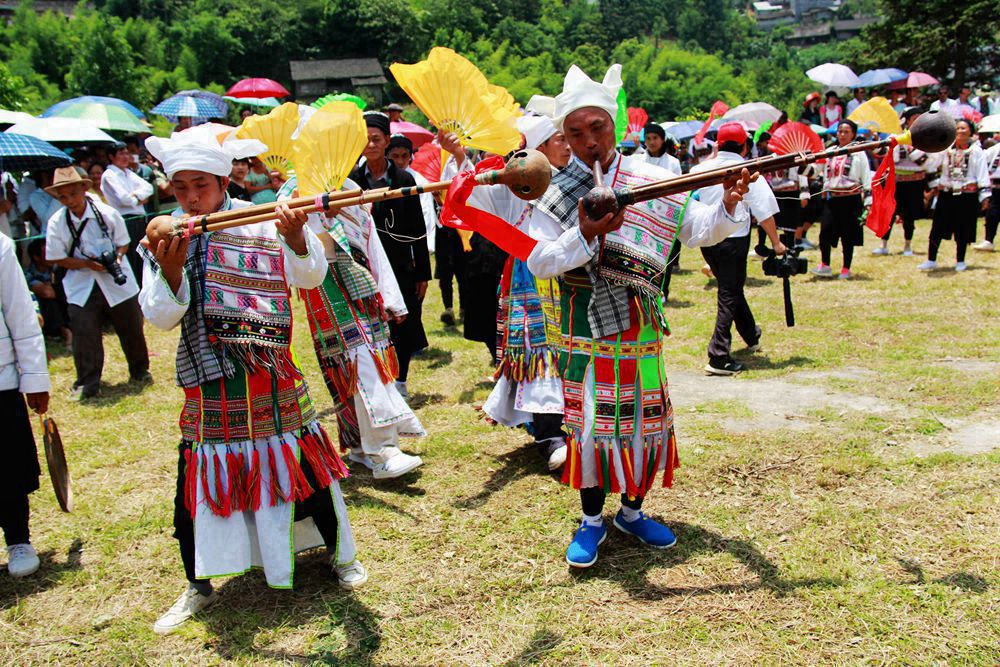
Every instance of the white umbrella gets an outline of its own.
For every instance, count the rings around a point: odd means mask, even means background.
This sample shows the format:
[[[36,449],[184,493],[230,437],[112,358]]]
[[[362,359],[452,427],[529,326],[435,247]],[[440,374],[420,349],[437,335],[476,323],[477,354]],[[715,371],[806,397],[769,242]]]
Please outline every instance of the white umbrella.
[[[56,117],[47,118],[32,118],[17,123],[8,128],[5,132],[32,136],[53,143],[77,142],[82,143],[112,143],[116,140],[91,122],[76,119]]]
[[[810,69],[806,72],[806,76],[810,79],[829,87],[842,87],[849,88],[858,87],[860,82],[858,76],[847,66],[836,63],[826,63]]]
[[[754,124],[759,127],[762,123],[777,121],[781,115],[781,112],[770,104],[762,102],[755,102],[738,105],[732,108],[721,117],[727,120],[741,121],[745,123]]]
[[[987,116],[983,118],[977,129],[981,133],[1000,133],[1000,114],[992,114],[994,115]]]
[[[11,125],[34,118],[32,115],[24,112],[0,109],[0,124],[7,124]]]

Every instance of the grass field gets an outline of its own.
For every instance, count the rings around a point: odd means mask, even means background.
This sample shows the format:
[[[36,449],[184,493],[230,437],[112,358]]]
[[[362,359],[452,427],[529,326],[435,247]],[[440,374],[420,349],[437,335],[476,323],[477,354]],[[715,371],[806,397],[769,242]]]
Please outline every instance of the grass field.
[[[0,572],[0,664],[258,664],[427,665],[861,663],[993,665],[1000,657],[1000,448],[1000,255],[972,254],[970,271],[921,274],[915,268],[921,257],[902,258],[899,229],[889,257],[876,258],[859,248],[853,281],[794,279],[798,327],[784,328],[780,285],[752,266],[748,297],[765,330],[763,353],[744,357],[752,369],[734,380],[699,377],[715,311],[713,289],[699,272],[699,253],[684,251],[668,312],[673,331],[665,355],[674,384],[682,463],[673,490],[655,490],[645,509],[673,527],[680,541],[672,551],[656,552],[612,531],[595,568],[571,573],[562,558],[580,512],[576,496],[548,474],[525,433],[487,426],[475,409],[489,393],[486,349],[441,326],[439,292],[432,286],[424,319],[432,345],[411,369],[410,392],[430,436],[411,445],[426,461],[420,472],[395,482],[377,483],[363,471],[343,484],[361,556],[371,573],[371,585],[353,596],[339,590],[318,551],[299,556],[296,591],[269,591],[259,573],[217,581],[221,602],[175,635],[161,639],[151,625],[183,589],[183,573],[170,531],[180,393],[171,377],[177,335],[147,328],[156,384],[131,390],[117,340],[108,335],[104,397],[78,405],[67,400],[74,369],[65,349],[52,346],[53,404],[72,466],[77,510],[59,514],[47,479],[33,497],[32,538],[44,560],[38,575],[16,583]],[[294,341],[327,426],[332,429],[331,402],[317,371],[304,319],[298,318]],[[917,251],[926,249],[927,222],[918,227]],[[940,263],[950,266],[954,246],[945,244]]]

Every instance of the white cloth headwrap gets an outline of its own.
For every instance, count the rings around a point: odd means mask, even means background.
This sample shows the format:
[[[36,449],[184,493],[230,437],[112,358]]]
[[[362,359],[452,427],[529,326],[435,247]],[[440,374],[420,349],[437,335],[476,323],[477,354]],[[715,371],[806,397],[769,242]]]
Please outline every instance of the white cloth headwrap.
[[[535,149],[554,135],[558,131],[552,121],[548,118],[544,116],[530,115],[525,115],[518,118],[516,122],[519,132],[524,135],[527,149]]]
[[[228,177],[231,173],[233,160],[259,155],[267,150],[267,146],[258,140],[250,139],[228,139],[221,145],[215,134],[206,126],[197,126],[184,131],[172,134],[170,138],[152,137],[147,138],[145,144],[148,151],[161,163],[168,178],[172,178],[178,172],[188,170],[209,173],[214,175]]]
[[[292,141],[298,138],[302,130],[306,124],[319,109],[306,105],[298,104],[299,120],[296,129],[291,136]]]
[[[621,76],[621,64],[614,64],[607,71],[601,83],[594,81],[576,65],[571,66],[565,77],[563,91],[554,98],[554,106],[550,114],[557,129],[562,131],[565,118],[576,110],[588,107],[595,107],[606,111],[614,122],[617,114],[617,97],[623,84]],[[537,99],[537,96],[529,102],[529,108],[533,105],[543,113],[548,104],[545,99]]]

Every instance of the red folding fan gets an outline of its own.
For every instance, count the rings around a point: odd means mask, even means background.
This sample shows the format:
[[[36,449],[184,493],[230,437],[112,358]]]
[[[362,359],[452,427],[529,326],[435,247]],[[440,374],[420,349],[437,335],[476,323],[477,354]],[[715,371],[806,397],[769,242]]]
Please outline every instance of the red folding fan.
[[[627,127],[629,134],[639,135],[648,122],[649,117],[646,111],[642,108],[628,107],[627,111],[628,121]]]
[[[770,150],[774,153],[781,155],[800,152],[808,152],[817,153],[824,150],[824,144],[819,135],[806,124],[799,122],[787,122],[774,131],[768,145]]]
[[[411,165],[412,168],[423,176],[430,182],[436,182],[441,180],[442,164],[442,150],[440,145],[435,142],[423,144],[414,155]]]

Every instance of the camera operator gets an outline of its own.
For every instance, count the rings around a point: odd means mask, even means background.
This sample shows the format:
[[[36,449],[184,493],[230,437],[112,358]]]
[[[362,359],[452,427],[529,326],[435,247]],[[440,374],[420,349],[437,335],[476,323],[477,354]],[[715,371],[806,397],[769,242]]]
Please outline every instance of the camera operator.
[[[739,227],[726,239],[717,245],[702,248],[702,254],[718,281],[717,316],[714,332],[708,346],[709,364],[704,368],[707,374],[729,376],[744,370],[745,366],[731,357],[731,327],[735,323],[737,331],[753,353],[759,349],[761,331],[745,298],[746,264],[751,241],[749,216],[747,222]],[[719,127],[717,138],[718,155],[691,168],[691,174],[745,162],[750,149],[747,132],[740,123],[730,122]],[[763,178],[750,183],[750,189],[740,207],[749,206],[749,212],[765,232],[778,256],[787,251],[777,234],[774,216],[779,210],[776,199]],[[721,185],[698,189],[698,197],[704,203],[713,204],[722,197],[723,189]]]
[[[123,218],[115,209],[88,196],[92,181],[75,166],[55,170],[53,184],[45,189],[63,205],[48,221],[45,257],[66,271],[62,281],[66,295],[73,338],[72,347],[77,376],[73,389],[77,399],[89,398],[98,395],[104,360],[102,324],[106,317],[111,320],[128,363],[131,381],[150,382],[148,351],[143,330],[143,320],[137,297],[139,288],[129,263],[121,261],[130,243]]]

